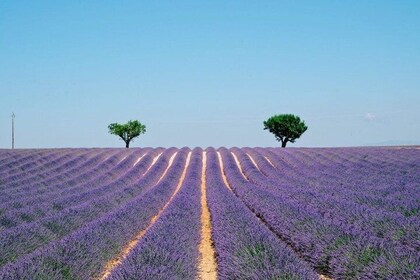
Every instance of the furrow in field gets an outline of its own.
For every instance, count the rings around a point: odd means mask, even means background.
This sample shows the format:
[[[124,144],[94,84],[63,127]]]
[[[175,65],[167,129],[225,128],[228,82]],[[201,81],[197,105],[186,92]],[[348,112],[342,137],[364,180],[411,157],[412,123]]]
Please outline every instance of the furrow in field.
[[[393,215],[400,215],[400,220],[409,219],[417,211],[418,207],[415,185],[417,180],[416,164],[411,160],[415,158],[415,155],[406,155],[406,167],[398,167],[396,173],[392,172],[383,172],[386,168],[379,170],[371,170],[365,167],[364,171],[341,167],[337,164],[324,168],[309,168],[305,166],[300,166],[294,170],[285,166],[280,163],[275,167],[278,171],[274,172],[271,171],[265,172],[268,176],[285,184],[293,184],[295,188],[288,188],[286,191],[295,192],[299,195],[303,195],[308,192],[317,193],[328,196],[332,196],[336,199],[343,199],[347,202],[352,202],[358,205],[381,211],[386,211]],[[265,154],[264,150],[258,149],[257,153]],[[303,192],[298,191],[302,188]],[[400,197],[404,197],[403,201]]]
[[[328,168],[323,168],[318,167],[314,169],[318,172],[316,173],[306,174],[302,171],[308,166],[304,162],[297,160],[294,154],[286,154],[288,153],[277,154],[269,150],[261,150],[261,153],[265,156],[269,157],[275,168],[280,171],[282,176],[291,180],[297,184],[306,184],[314,180],[327,182],[333,180],[333,181],[340,177],[340,173],[327,173]],[[343,163],[341,162],[334,165],[335,168],[344,168]],[[274,175],[279,175],[281,174],[276,172]],[[288,162],[293,162],[292,164],[288,164]],[[322,174],[322,177],[317,175]]]
[[[43,164],[58,158],[61,155],[57,153],[57,151],[52,149],[48,150],[26,150],[22,151],[18,150],[13,150],[6,154],[10,155],[3,160],[0,164],[0,175],[4,178],[7,176],[12,176],[20,173],[23,171],[32,171],[33,168],[37,168],[39,164]],[[65,153],[65,150],[62,151]]]
[[[67,151],[62,151],[62,153],[57,153],[59,152],[55,151],[49,154],[44,155],[40,158],[30,158],[30,161],[24,164],[20,164],[19,162],[15,162],[11,163],[4,167],[5,169],[4,173],[8,173],[2,175],[2,179],[3,183],[0,189],[10,188],[16,181],[27,179],[28,177],[35,178],[38,174],[47,170],[50,170],[62,163],[62,162],[70,160],[76,156],[75,152]]]
[[[97,278],[103,269],[106,262],[115,257],[136,233],[147,227],[153,217],[165,204],[176,189],[176,183],[180,177],[187,157],[188,149],[181,149],[173,166],[167,174],[167,178],[122,206],[114,209],[105,215],[89,223],[84,223],[82,227],[74,231],[70,234],[22,257],[13,263],[8,264],[0,269],[0,279],[50,279],[52,274],[59,278],[82,279],[88,279]],[[153,172],[147,174],[155,177],[157,181],[161,173]],[[162,164],[157,163],[156,169]]]
[[[146,154],[147,153],[144,154],[139,157],[138,158],[133,164],[132,167],[135,167],[142,159]]]
[[[6,228],[11,228],[20,225],[24,223],[33,222],[42,218],[62,211],[67,208],[82,204],[87,201],[93,198],[97,199],[102,196],[109,194],[109,192],[123,184],[128,185],[140,178],[136,173],[136,168],[131,168],[131,164],[137,156],[136,153],[132,153],[129,160],[127,159],[125,163],[120,160],[112,158],[107,167],[102,165],[100,169],[95,171],[95,169],[73,179],[74,183],[72,187],[65,187],[58,185],[52,185],[40,194],[31,196],[27,199],[16,200],[9,203],[12,207],[4,211],[0,216],[0,226],[3,221],[11,221],[8,226],[2,225]],[[120,161],[110,171],[108,167],[112,167],[115,160]],[[98,177],[88,178],[94,175]],[[89,179],[85,183],[83,179]],[[16,205],[22,206],[17,209]],[[106,174],[101,174],[107,170]],[[132,176],[128,176],[131,172]],[[98,181],[102,184],[97,184]]]
[[[258,165],[254,159],[250,154],[246,153],[246,154],[254,165],[258,170],[258,171],[262,172],[261,171]]]
[[[123,188],[119,187],[121,184],[114,183],[108,187],[116,187],[115,191],[109,192],[104,197],[97,197],[97,195],[86,196],[89,200],[79,204],[78,198],[74,201],[77,205],[54,214],[51,214],[43,218],[38,221],[16,227],[6,231],[0,232],[0,266],[51,242],[67,235],[88,223],[105,215],[111,211],[126,204],[135,199],[139,199],[143,195],[153,189],[158,179],[165,169],[169,169],[167,162],[167,156],[165,155],[147,175],[143,176],[136,182]],[[169,149],[165,152],[169,156],[174,149]],[[131,176],[136,177],[139,173],[132,173],[130,169]],[[145,163],[143,170],[147,167],[147,163]],[[135,167],[141,169],[142,166],[139,165]],[[72,202],[68,200],[66,203]]]
[[[239,195],[234,190],[229,182],[224,170],[223,164],[223,160],[219,151],[218,153],[219,160],[220,166],[220,171],[222,175],[225,186],[252,212],[255,218],[273,234],[277,237],[279,241],[285,244],[295,253],[297,257],[310,266],[305,259],[293,245],[284,238],[282,236],[278,235],[276,231],[253,209],[249,207],[245,202],[243,202]],[[234,159],[237,167],[240,172],[245,179],[250,182],[248,177],[243,171],[242,167],[239,160],[234,152],[230,152]],[[334,279],[324,274],[318,272],[318,278],[321,280],[331,280]],[[258,170],[259,169],[255,161],[253,163]],[[248,156],[252,161],[252,159],[248,154]]]
[[[162,154],[164,152],[159,153],[156,157],[155,156],[151,164],[145,172],[144,174],[147,174],[157,161]]]
[[[272,167],[275,167],[273,163],[272,162],[269,157],[265,156],[264,157]]]
[[[85,180],[90,177],[96,177],[111,170],[124,155],[118,151],[107,151],[103,156],[99,158],[95,158],[85,161],[82,166],[77,169],[72,169],[73,176],[68,177],[65,181],[59,179],[59,176],[55,181],[51,181],[52,176],[48,179],[49,183],[45,182],[35,182],[28,188],[28,186],[22,186],[22,190],[25,190],[25,194],[34,195],[42,195],[46,192],[51,193],[55,191],[61,191],[64,189],[70,188],[77,185],[79,180]]]
[[[35,182],[32,184],[24,185],[18,189],[13,189],[11,194],[8,192],[8,204],[12,203],[14,208],[20,208],[25,206],[25,201],[29,200],[35,201],[37,197],[41,197],[45,195],[51,195],[55,193],[59,193],[64,191],[68,191],[78,184],[78,180],[84,180],[90,177],[96,177],[109,170],[115,163],[114,159],[111,161],[104,159],[109,157],[106,154],[101,156],[90,159],[78,167],[70,169],[66,178],[62,178],[62,175],[56,176],[51,176],[50,178],[46,178],[44,182]],[[112,163],[112,165],[103,165],[107,163]],[[96,169],[97,165],[100,169]]]
[[[82,158],[88,157],[95,153],[96,149],[77,149],[73,151],[69,149],[70,150],[58,150],[48,155],[43,157],[35,162],[32,161],[31,167],[23,166],[18,167],[14,167],[12,171],[15,170],[19,171],[15,174],[4,178],[9,184],[27,180],[28,178],[35,179],[41,179],[46,174],[51,171],[59,171],[63,169],[62,167],[66,167],[66,163],[72,163],[76,160]]]
[[[199,267],[199,279],[210,280],[217,279],[217,266],[216,262],[214,249],[212,245],[211,230],[211,219],[209,210],[207,202],[206,187],[206,166],[207,160],[206,153],[204,150],[203,155],[203,160],[201,178],[201,209],[202,207],[201,220],[202,225],[201,232],[201,240],[200,244],[199,249],[201,255]]]
[[[221,155],[219,151],[217,151],[217,153],[220,169],[221,175],[225,186],[233,193],[233,190],[230,185],[227,179],[226,175],[224,171],[224,167],[223,162]]]
[[[216,152],[219,159],[220,168],[220,172],[222,176],[225,186],[239,199],[240,199],[237,195],[233,190],[228,180],[224,170],[223,164],[223,160],[221,155],[220,152]],[[248,208],[254,215],[254,217],[260,221],[264,226],[278,238],[279,238],[280,242],[284,243],[284,240],[279,237],[275,232],[273,232],[269,225],[263,220],[262,220],[260,216],[255,213],[255,212]],[[290,244],[285,243],[303,262],[307,261],[295,251],[293,247],[290,246]],[[323,274],[318,274],[318,278],[321,280],[331,280],[333,279]],[[257,169],[258,167],[257,162],[253,161],[253,165],[254,164]],[[235,160],[237,165],[239,161]],[[250,159],[252,160],[252,158],[249,154]],[[233,151],[231,155],[234,155]],[[238,168],[241,170],[239,166],[238,164]]]
[[[352,232],[360,234],[367,234],[382,239],[390,244],[397,244],[417,248],[416,241],[419,237],[419,226],[415,224],[411,218],[396,214],[390,211],[384,211],[387,204],[383,199],[380,208],[368,203],[360,203],[363,201],[369,202],[368,194],[365,192],[349,192],[347,188],[338,188],[333,191],[334,181],[325,184],[329,187],[329,191],[323,191],[324,184],[316,181],[309,186],[302,186],[296,185],[292,188],[288,187],[284,187],[282,181],[275,178],[263,178],[254,173],[249,172],[248,175],[255,184],[259,185],[268,190],[275,196],[286,196],[302,206],[302,212],[305,208],[308,212],[316,213],[332,223],[339,223],[341,228],[347,232]],[[308,169],[304,169],[305,173],[318,172]],[[403,202],[409,205],[409,195]],[[377,173],[371,171],[371,177],[375,177]],[[392,206],[396,205],[396,201],[390,200]],[[294,184],[285,182],[286,186],[290,186]],[[376,188],[373,184],[372,191]],[[400,191],[400,197],[404,193]],[[369,179],[365,179],[367,183]]]
[[[77,168],[87,160],[96,157],[100,156],[101,153],[95,150],[86,153],[78,156],[75,152],[68,160],[60,164],[52,166],[49,168],[45,168],[46,164],[41,166],[34,172],[22,172],[22,179],[15,178],[7,183],[2,185],[7,188],[7,193],[9,196],[20,195],[20,192],[32,189],[36,185],[48,185],[52,180],[58,181],[61,179],[73,169]],[[52,177],[51,174],[55,174]]]
[[[415,275],[413,268],[418,261],[413,249],[405,246],[403,252],[400,245],[385,243],[380,238],[367,234],[360,234],[357,228],[349,229],[343,228],[340,221],[328,221],[325,217],[298,203],[293,197],[289,197],[280,190],[275,196],[266,189],[266,183],[263,188],[245,181],[237,166],[235,169],[227,169],[229,173],[228,177],[236,182],[231,186],[246,205],[271,227],[272,231],[276,233],[299,252],[321,272],[338,278],[345,277],[367,277],[371,271],[368,267],[382,265],[387,268],[380,271],[381,275],[400,277],[404,275]],[[236,166],[233,156],[227,150],[223,149],[222,155],[231,165]],[[374,251],[379,257],[366,259],[366,266],[360,267],[360,259]],[[400,258],[398,265],[392,261],[396,258]],[[251,162],[245,168],[253,167]]]
[[[11,176],[16,172],[20,172],[22,167],[24,168],[26,167],[33,166],[35,162],[41,158],[41,157],[46,156],[51,153],[44,153],[33,150],[18,151],[16,150],[0,150],[0,157],[1,155],[0,164],[0,177]]]
[[[248,148],[244,148],[240,150],[247,154],[248,157],[253,160],[254,165],[263,176],[269,177],[273,175],[270,173],[275,173],[276,176],[281,176],[281,175],[275,167],[272,162],[268,157],[264,156],[259,153],[255,151],[255,149]]]
[[[202,157],[202,149],[196,147],[192,152],[190,163],[183,183],[178,193],[159,218],[147,232],[133,249],[127,257],[112,273],[109,277],[108,280],[131,279],[174,279],[193,280],[197,278],[200,255],[199,251],[201,222],[201,209],[200,205],[201,193],[200,187],[201,183]]]
[[[236,155],[232,152],[231,153],[231,154],[233,157],[239,170],[241,174],[245,180],[249,181],[249,180],[246,176],[243,170],[239,160],[238,159]]]
[[[309,168],[306,163],[296,158],[296,153],[280,152],[276,153],[272,152],[270,148],[270,150],[260,150],[265,156],[269,156],[275,166],[275,168],[282,172],[281,174],[284,178],[294,182],[294,184],[301,185],[306,185],[311,184],[316,181],[318,183],[324,182],[326,186],[328,186],[342,177],[343,172],[347,172],[346,168],[343,164],[343,162],[334,164],[334,172],[328,171],[332,168],[327,167],[323,168],[324,167]],[[291,161],[294,162],[292,166],[284,164]],[[304,172],[305,169],[313,170],[317,172]],[[270,175],[279,175],[279,173],[269,174]]]
[[[107,279],[115,268],[122,263],[122,262],[130,253],[137,244],[142,238],[148,230],[152,227],[162,214],[165,209],[166,209],[178,192],[184,180],[190,160],[191,156],[191,152],[189,152],[186,161],[184,169],[178,182],[177,186],[175,190],[169,199],[163,207],[159,209],[158,213],[151,218],[150,222],[146,228],[138,232],[134,237],[122,250],[116,257],[108,262],[105,266],[104,270],[98,279]]]
[[[418,193],[420,154],[418,149],[356,148],[313,149],[243,148],[194,150],[184,149],[158,149],[140,152],[134,149],[109,149],[102,155],[103,149],[80,149],[0,151],[0,161],[4,158],[8,163],[0,162],[0,280],[19,279],[96,279],[100,277],[107,262],[119,256],[139,232],[145,233],[133,243],[127,255],[109,276],[108,280],[131,279],[205,279],[204,252],[201,243],[207,243],[213,250],[216,268],[213,276],[222,279],[332,279],[418,279],[420,263],[419,248]],[[8,174],[10,181],[3,186],[2,174]],[[26,185],[14,186],[16,182],[26,182],[30,178],[35,179]],[[32,170],[38,175],[24,175]],[[178,182],[184,173],[184,177],[181,187]],[[15,197],[12,201],[7,196],[8,192]],[[8,224],[10,219],[18,225]]]
[[[158,180],[156,184],[158,184],[166,175],[169,169],[169,168],[172,164],[178,152],[175,152],[171,157],[169,160],[168,168],[164,171]],[[149,170],[150,170],[151,166],[153,166],[161,155],[163,154],[161,152],[154,160],[152,163],[152,164],[147,170],[145,173],[146,175]]]
[[[305,167],[300,168],[306,176],[299,176],[300,182],[287,180],[289,169],[279,167],[279,172],[273,172],[272,168],[265,163],[257,151],[255,154],[258,163],[261,163],[263,173],[268,175],[267,180],[258,179],[255,173],[250,172],[248,175],[254,177],[253,182],[257,184],[267,186],[272,183],[274,185],[270,188],[274,195],[277,189],[281,189],[283,194],[288,194],[301,202],[304,207],[311,207],[311,211],[318,209],[327,219],[338,220],[345,224],[351,221],[350,227],[354,227],[356,220],[358,226],[366,230],[373,229],[372,234],[380,237],[393,236],[391,241],[395,242],[395,233],[403,228],[406,234],[405,238],[409,244],[414,242],[408,242],[409,235],[414,236],[418,229],[413,229],[413,223],[403,216],[398,217],[390,211],[384,212],[384,207],[396,207],[395,201],[391,201],[387,202],[378,195],[368,195],[369,187],[364,191],[352,191],[350,186],[343,187],[340,183],[328,178],[322,170]],[[374,178],[379,171],[371,170],[369,177],[364,179],[365,184],[369,183],[370,178]],[[404,201],[404,205],[410,208],[409,194]],[[322,180],[310,175],[320,173],[322,171]],[[387,221],[389,229],[385,227],[385,223],[378,221],[378,218]],[[370,191],[377,189],[378,184],[370,186]],[[351,212],[343,213],[343,209],[355,209]],[[328,172],[335,173],[341,173],[333,168]],[[354,181],[358,174],[350,173]],[[400,196],[404,194],[401,187],[398,192]],[[316,159],[320,158],[320,153],[316,152]],[[364,219],[364,225],[359,223]],[[411,209],[416,206],[413,202]],[[287,187],[293,184],[293,188]],[[373,201],[377,205],[371,205]],[[401,240],[404,236],[398,236]],[[378,224],[372,228],[375,223],[379,223]],[[381,172],[381,176],[386,175]],[[246,150],[251,153],[252,151]],[[377,226],[383,227],[382,229]]]
[[[212,221],[214,232],[214,243],[218,256],[219,278],[224,279],[318,279],[317,275],[307,263],[299,259],[297,255],[281,241],[264,225],[256,217],[236,195],[233,191],[225,172],[221,155],[211,148],[208,153],[210,166],[208,167],[207,174],[209,182],[208,189],[210,210],[212,214]]]

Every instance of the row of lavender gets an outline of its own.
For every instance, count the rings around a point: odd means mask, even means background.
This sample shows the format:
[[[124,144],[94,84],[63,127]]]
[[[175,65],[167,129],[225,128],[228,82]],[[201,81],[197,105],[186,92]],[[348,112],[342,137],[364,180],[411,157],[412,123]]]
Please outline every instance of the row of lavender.
[[[188,149],[166,149],[151,170],[147,173],[153,159],[163,151],[158,149],[133,152],[126,156],[103,157],[96,153],[84,158],[85,163],[80,163],[81,168],[89,162],[93,170],[111,164],[110,170],[94,176],[87,171],[87,176],[76,175],[79,169],[72,165],[73,175],[69,174],[65,184],[49,185],[53,180],[46,178],[48,191],[35,193],[36,197],[18,200],[22,207],[7,209],[6,215],[35,211],[40,212],[30,221],[20,221],[0,232],[0,279],[87,279],[99,277],[109,261],[116,257],[138,231],[146,230],[156,215],[168,201],[180,179],[181,170],[186,160]],[[214,165],[215,151],[210,148],[207,172],[210,209],[215,227],[213,232],[220,269],[218,273],[221,279],[259,276],[308,279],[318,278],[312,268],[302,261],[264,226],[258,220],[222,183],[219,165]],[[194,149],[184,182],[179,192],[173,199],[163,213],[121,265],[111,272],[110,279],[143,278],[166,279],[170,278],[195,279],[199,268],[200,214],[200,190],[203,149]],[[35,180],[28,192],[43,187],[42,180]],[[163,179],[159,180],[168,166],[172,155],[175,160]],[[50,165],[50,171],[44,168],[40,173],[57,171],[57,166]],[[142,159],[136,165],[131,167],[136,157]],[[225,247],[231,240],[235,250]],[[236,226],[231,225],[234,220],[244,221]],[[79,164],[69,156],[68,161],[75,165]],[[243,234],[238,234],[243,226],[248,230]],[[8,186],[11,190],[17,186]],[[229,257],[230,253],[234,262]]]
[[[210,211],[212,218],[212,236],[217,255],[218,275],[220,279],[319,279],[315,271],[281,240],[251,211],[231,191],[229,182],[225,183],[222,176],[222,163],[228,166],[223,166],[225,170],[233,168],[231,164],[218,160],[218,155],[214,149],[208,149],[208,164],[207,173],[208,199]]]
[[[200,240],[200,230],[201,226],[200,215],[200,192],[202,161],[202,150],[197,148],[192,151],[191,159],[185,172],[185,179],[179,182],[181,185],[179,190],[174,196],[157,220],[147,231],[144,236],[130,252],[121,265],[112,271],[108,279],[196,279],[197,275],[199,256],[198,248]]]
[[[377,213],[394,216],[394,220],[400,220],[411,224],[416,222],[419,208],[418,182],[419,160],[419,150],[415,149],[411,151],[407,149],[401,150],[397,153],[393,150],[387,149],[359,149],[348,154],[346,158],[356,157],[354,162],[350,162],[314,168],[302,166],[296,169],[284,168],[284,162],[281,158],[276,168],[281,170],[282,177],[288,177],[295,187],[287,189],[298,195],[318,194],[317,198],[327,196],[338,200],[327,206],[336,208],[338,204],[348,209],[364,207],[368,211],[373,210]],[[412,246],[418,247],[418,243],[412,241],[405,242],[405,234],[400,238],[394,237]],[[384,235],[391,233],[385,228],[376,228],[377,234]],[[280,173],[267,171],[265,175],[272,176]],[[316,158],[319,158],[319,154],[315,154],[311,162],[317,162]],[[288,158],[299,154],[290,155],[290,152],[284,152]],[[340,155],[344,155],[349,152],[345,148]],[[398,228],[402,226],[392,225],[392,228]],[[301,188],[307,190],[302,193]],[[402,157],[401,161],[397,157]],[[260,161],[263,165],[265,161]],[[277,180],[281,179],[277,175]]]
[[[116,180],[106,184],[100,184],[96,187],[89,184],[79,186],[84,190],[75,195],[70,195],[60,198],[60,206],[59,210],[49,206],[58,204],[53,201],[37,205],[37,209],[41,209],[44,214],[43,217],[31,222],[22,224],[0,232],[0,265],[14,260],[20,256],[28,253],[50,242],[63,237],[75,230],[96,219],[104,215],[115,208],[125,204],[131,200],[147,191],[154,186],[168,164],[169,156],[174,153],[174,149],[166,151],[161,157],[161,160],[157,162],[151,171],[143,175],[146,169],[150,164],[153,158],[153,152],[150,156],[146,155],[135,167],[132,167],[124,173]]]
[[[20,187],[27,189],[20,191],[18,195],[9,198],[6,202],[1,204],[0,209],[0,217],[3,229],[10,228],[20,224],[21,223],[34,221],[40,215],[45,215],[46,209],[59,211],[65,208],[64,203],[69,203],[69,198],[77,196],[80,198],[72,199],[81,202],[81,197],[88,198],[84,194],[89,191],[107,184],[111,182],[126,182],[126,174],[128,170],[132,168],[133,160],[141,156],[142,152],[134,152],[129,158],[120,153],[116,155],[110,153],[107,159],[94,164],[89,160],[85,161],[91,165],[81,164],[85,169],[72,168],[66,179],[57,180],[52,178],[62,175],[54,170],[48,172],[52,175],[39,182],[35,180]],[[144,168],[147,163],[147,159],[137,166]],[[16,188],[8,187],[8,193],[12,193]],[[7,190],[3,191],[7,196]],[[149,157],[154,155],[149,153]]]
[[[17,150],[13,156],[11,155],[5,159],[2,160],[2,164],[0,164],[0,173],[2,177],[2,182],[1,190],[16,186],[24,187],[26,183],[32,183],[37,180],[41,180],[47,176],[49,172],[55,175],[66,172],[70,168],[75,168],[79,164],[84,162],[88,159],[106,152],[99,149],[76,149],[72,150],[66,149],[57,149],[57,150],[38,152],[33,151],[31,154],[27,155],[28,152],[24,150]]]
[[[403,279],[417,277],[419,273],[419,220],[417,215],[404,215],[385,207],[380,209],[380,204],[369,204],[373,195],[382,201],[387,201],[388,196],[394,197],[398,194],[401,199],[394,201],[394,209],[406,209],[404,204],[406,200],[411,207],[415,207],[413,201],[419,201],[418,150],[389,151],[384,149],[332,149],[316,150],[292,149],[287,151],[278,149],[220,149],[227,166],[225,170],[235,192],[249,208],[265,222],[275,234],[308,261],[318,270],[339,279],[362,278]],[[245,178],[237,166],[231,151],[239,158]]]
[[[65,172],[67,175],[64,180],[63,174],[55,170],[48,170],[50,176],[41,181],[33,180],[29,183],[22,183],[21,187],[16,193],[16,188],[9,187],[3,196],[8,196],[7,202],[1,204],[1,209],[0,223],[3,228],[10,228],[16,226],[21,223],[33,221],[40,216],[46,214],[45,207],[53,208],[51,210],[62,210],[63,208],[59,201],[67,201],[69,195],[83,194],[83,191],[90,190],[96,186],[99,180],[102,184],[107,183],[113,180],[116,176],[124,174],[128,169],[132,167],[132,159],[139,155],[135,152],[130,158],[120,163],[122,154],[114,155],[112,153],[108,159],[95,162],[99,156],[96,156],[82,164],[80,168],[70,168],[69,172]],[[10,194],[17,193],[13,196]]]
[[[168,149],[167,154],[148,175],[140,178],[150,164],[156,151],[152,152],[133,168],[130,161],[118,164],[110,171],[85,184],[81,177],[75,190],[63,184],[59,198],[55,199],[52,191],[36,198],[38,202],[26,207],[26,215],[38,218],[27,222],[21,221],[14,226],[0,232],[0,266],[53,240],[60,238],[73,230],[98,217],[110,210],[130,200],[134,196],[147,189],[147,185],[152,185],[160,175],[167,164],[169,154],[174,152]],[[16,209],[3,208],[6,215],[15,214]]]
[[[220,166],[215,149],[207,149],[207,166],[205,170],[205,178],[212,225],[212,237],[217,258],[217,273],[219,279],[319,279],[318,275],[311,266],[299,259],[298,255],[279,239],[250,211],[242,203],[228,188],[224,183]],[[134,248],[120,266],[113,270],[109,279],[198,279],[199,259],[198,247],[200,238],[200,179],[203,180],[200,174],[203,150],[195,148],[186,178],[179,192],[162,215]]]
[[[95,201],[84,202],[82,207],[87,207],[86,211],[78,209],[69,212],[61,211],[58,216],[51,217],[56,223],[60,223],[61,229],[58,236],[56,235],[45,244],[39,246],[31,252],[26,252],[19,257],[3,266],[0,271],[0,279],[89,279],[99,275],[107,262],[113,259],[139,230],[146,228],[152,218],[167,201],[175,187],[186,160],[187,149],[181,150],[170,149],[165,151],[150,171],[130,186],[120,185],[118,194],[111,192],[102,198],[94,198]],[[167,168],[170,155],[176,157],[166,174],[163,169]],[[42,224],[35,228],[38,234],[43,234],[40,228],[46,224]],[[80,213],[87,213],[81,217],[86,221],[79,222]],[[38,235],[29,233],[27,239]],[[70,228],[65,228],[65,233],[61,234],[64,227],[68,227],[70,223]],[[16,245],[26,241],[22,238]],[[92,218],[86,220],[89,215],[95,216]],[[72,221],[68,224],[68,217]],[[164,173],[164,179],[160,179]],[[101,209],[105,205],[105,210]],[[59,216],[64,215],[63,219]]]
[[[322,169],[317,168],[314,172],[313,168],[299,167],[306,175],[301,175],[291,180],[290,173],[293,173],[293,169],[283,170],[280,174],[260,155],[251,151],[246,152],[258,161],[262,173],[256,171],[256,167],[250,163],[250,159],[238,150],[237,154],[241,157],[249,175],[249,179],[257,184],[271,186],[275,193],[281,187],[283,192],[296,199],[306,207],[312,208],[329,218],[339,220],[342,224],[346,223],[354,229],[366,230],[373,235],[389,239],[389,241],[401,243],[418,249],[419,229],[415,222],[416,218],[382,208],[388,205],[398,206],[398,204],[407,207],[406,202],[411,207],[419,207],[414,203],[417,195],[415,191],[416,178],[412,175],[406,186],[403,182],[407,177],[388,174],[385,169],[375,170],[370,169],[365,176],[358,170],[352,171],[354,179],[345,184],[338,183],[337,181],[327,181],[329,174],[338,174],[337,165]],[[370,204],[368,198],[372,197],[374,191],[376,197],[381,198],[391,194],[389,188],[380,191],[377,187],[384,188],[384,184],[375,178],[380,171],[381,177],[386,179],[388,185],[394,186],[394,192],[397,192],[402,199],[394,200],[392,204],[382,200],[380,204],[376,203]],[[310,180],[319,172],[323,172],[323,179]],[[398,188],[391,181],[396,179],[401,183]],[[284,164],[274,160],[278,168]],[[354,186],[358,187],[358,191],[350,190]],[[363,183],[369,187],[359,186]],[[293,183],[293,188],[288,187]]]
[[[350,149],[219,149],[229,186],[224,184],[216,150],[207,149],[207,193],[213,228],[212,233],[217,259],[219,279],[249,278],[314,279],[318,277],[314,269],[340,279],[361,278],[408,279],[417,277],[419,272],[418,235],[418,150]],[[155,216],[169,200],[168,206],[123,263],[110,274],[112,279],[146,278],[163,279],[173,278],[192,279],[197,278],[200,217],[200,175],[203,150],[194,148],[185,180],[176,196],[171,199],[184,167],[189,149],[145,149],[132,151],[87,149],[78,151],[62,150],[60,155],[53,151],[36,152],[24,151],[19,155],[9,151],[0,154],[0,192],[8,197],[0,206],[1,217],[15,222],[0,228],[0,279],[87,279],[99,276],[105,267],[138,232],[147,228]],[[240,159],[243,175],[238,167],[231,152]],[[167,173],[171,157],[176,158]],[[38,168],[30,162],[35,161],[44,167]],[[31,170],[21,175],[19,169]]]
[[[347,196],[359,203],[368,203],[379,208],[384,208],[407,216],[416,215],[417,204],[415,200],[417,175],[419,162],[418,155],[418,149],[393,149],[365,148],[351,149],[331,149],[309,150],[309,156],[305,156],[308,152],[303,149],[286,151],[276,155],[281,156],[281,169],[298,178],[302,175],[306,179],[306,185],[316,182],[315,184],[323,183],[324,187],[321,191],[328,192],[337,187],[340,191],[348,190]],[[294,169],[292,174],[290,168],[297,163],[301,168]],[[309,162],[313,167],[307,166]],[[308,174],[308,170],[313,171]]]

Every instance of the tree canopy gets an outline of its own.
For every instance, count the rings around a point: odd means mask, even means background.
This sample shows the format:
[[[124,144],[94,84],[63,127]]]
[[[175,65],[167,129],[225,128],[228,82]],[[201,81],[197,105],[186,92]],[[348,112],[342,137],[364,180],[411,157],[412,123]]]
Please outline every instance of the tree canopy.
[[[146,126],[142,124],[137,120],[131,121],[133,120],[129,120],[126,124],[112,123],[108,126],[109,132],[111,134],[113,134],[119,136],[126,144],[126,148],[129,148],[129,145],[132,140],[142,134],[146,132]]]
[[[288,142],[294,143],[296,139],[297,139],[306,131],[308,127],[306,126],[304,121],[300,119],[301,118],[292,114],[281,114],[279,115],[275,115],[264,121],[264,129],[268,129],[272,133],[275,135],[277,141],[281,141],[283,149]]]

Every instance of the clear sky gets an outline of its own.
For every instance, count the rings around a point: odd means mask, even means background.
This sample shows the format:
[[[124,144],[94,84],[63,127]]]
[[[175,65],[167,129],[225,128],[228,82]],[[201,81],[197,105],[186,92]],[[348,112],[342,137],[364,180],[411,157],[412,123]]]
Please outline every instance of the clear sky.
[[[16,114],[16,148],[58,147],[120,147],[124,143],[107,132],[108,123],[137,119],[146,125],[148,131],[133,142],[131,146],[191,146],[277,146],[274,136],[263,128],[263,121],[274,114],[293,113],[305,120],[310,129],[293,146],[351,146],[385,144],[420,144],[420,1],[280,1],[197,1],[35,1],[1,0],[0,5],[0,148],[10,148],[11,112]]]

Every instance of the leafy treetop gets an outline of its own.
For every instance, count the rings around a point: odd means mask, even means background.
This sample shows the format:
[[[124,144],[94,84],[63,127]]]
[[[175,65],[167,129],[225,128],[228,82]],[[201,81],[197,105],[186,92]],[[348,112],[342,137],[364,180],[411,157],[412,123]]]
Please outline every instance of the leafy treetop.
[[[309,128],[305,124],[299,117],[292,114],[281,114],[279,115],[275,115],[269,118],[268,120],[264,121],[264,129],[268,129],[268,130],[275,135],[277,141],[281,141],[283,149],[288,142],[294,143],[296,139],[297,139]]]
[[[137,120],[132,121],[131,119],[130,121],[125,124],[111,123],[108,127],[110,135],[111,134],[113,134],[119,136],[126,144],[126,148],[129,148],[129,144],[133,139],[146,132],[146,126],[142,124]]]

